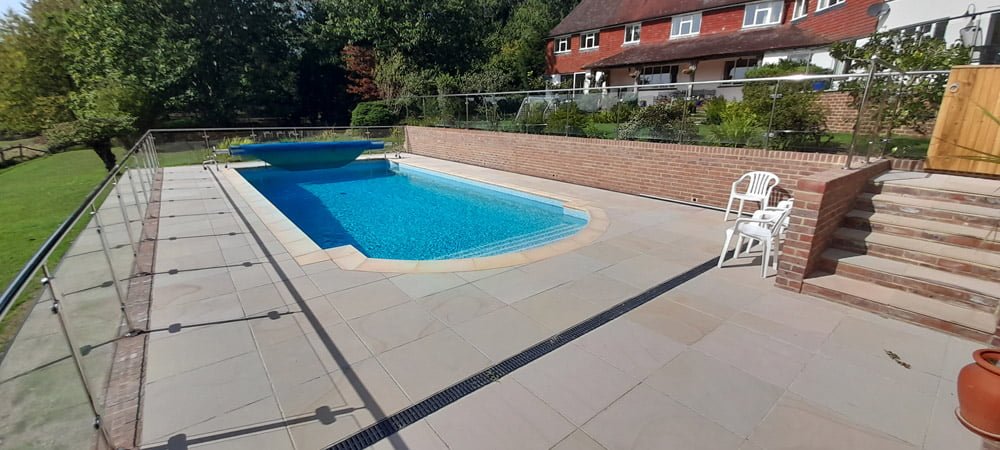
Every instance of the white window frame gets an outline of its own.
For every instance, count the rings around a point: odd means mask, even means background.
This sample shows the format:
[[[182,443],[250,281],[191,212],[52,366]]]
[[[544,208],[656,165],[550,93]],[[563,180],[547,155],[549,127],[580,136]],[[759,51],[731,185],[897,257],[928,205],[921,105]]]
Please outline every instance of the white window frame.
[[[694,13],[675,16],[671,17],[671,31],[670,38],[676,38],[694,36],[699,36],[703,18],[701,12]],[[686,33],[682,33],[681,30],[685,23],[690,23],[690,32]],[[697,29],[694,28],[695,23],[697,23]],[[674,32],[676,27],[677,33]]]
[[[793,15],[792,20],[800,19],[808,15],[808,0],[796,0],[793,9]]]
[[[641,23],[634,23],[625,26],[624,33],[624,40],[623,45],[636,44],[640,43],[641,39]],[[631,36],[633,39],[629,40]],[[633,29],[635,31],[633,34]]]
[[[572,49],[571,44],[571,36],[564,36],[555,38],[554,47],[554,54],[561,54],[570,53]],[[560,50],[562,41],[566,43],[566,50]]]
[[[600,36],[600,30],[585,32],[580,34],[580,50],[592,50],[600,48]],[[593,38],[593,42],[592,45],[588,46],[587,42],[589,38]]]
[[[818,12],[838,5],[846,2],[846,0],[819,0],[818,5],[816,11]]]
[[[752,28],[772,26],[781,24],[783,17],[784,1],[780,0],[766,0],[745,4],[744,11],[743,28]],[[767,8],[755,9],[753,18],[755,23],[747,24],[747,20],[751,18],[750,13],[752,7],[756,7],[764,4]],[[766,21],[762,23],[756,23],[759,13],[764,10],[767,11]],[[771,21],[775,6],[778,12],[776,21]]]

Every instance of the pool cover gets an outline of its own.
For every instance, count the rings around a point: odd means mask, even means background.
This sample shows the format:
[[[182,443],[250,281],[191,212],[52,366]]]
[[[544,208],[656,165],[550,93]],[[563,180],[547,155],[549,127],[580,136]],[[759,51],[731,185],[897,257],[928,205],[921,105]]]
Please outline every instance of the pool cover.
[[[290,170],[295,170],[342,167],[357,159],[364,151],[383,149],[385,144],[379,141],[360,140],[356,141],[250,144],[233,146],[230,150],[233,155],[251,155],[274,166]]]

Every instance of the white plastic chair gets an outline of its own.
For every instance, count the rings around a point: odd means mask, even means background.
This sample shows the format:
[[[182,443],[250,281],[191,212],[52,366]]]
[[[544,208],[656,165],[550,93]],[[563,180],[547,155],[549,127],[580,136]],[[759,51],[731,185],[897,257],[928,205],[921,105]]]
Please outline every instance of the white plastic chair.
[[[780,214],[786,210],[791,210],[794,203],[794,198],[779,201],[776,206],[756,211],[752,216],[753,219],[767,219],[776,214]],[[783,223],[778,224],[780,228],[777,235],[780,243],[784,238],[785,234],[790,222],[790,213],[784,217]],[[746,251],[748,253],[750,249],[757,244],[757,240],[753,239],[750,239],[747,244]]]
[[[760,211],[760,218],[739,218],[733,227],[726,230],[726,238],[717,267],[722,267],[734,233],[738,235],[734,257],[740,256],[744,238],[748,239],[747,253],[755,241],[762,242],[764,249],[762,257],[761,272],[761,277],[766,279],[769,260],[773,259],[773,267],[777,269],[780,250],[780,235],[786,226],[788,218],[791,212],[791,204],[789,203],[787,208],[774,208],[770,211],[764,210]]]
[[[737,218],[741,215],[746,201],[759,202],[761,211],[767,209],[767,203],[773,188],[779,184],[780,180],[775,174],[768,172],[756,171],[744,174],[736,181],[732,184],[730,197],[727,203],[726,213],[724,221],[728,221],[728,219],[734,200],[739,200],[739,208],[737,212]],[[748,181],[747,187],[744,192],[737,192],[738,186],[746,180]]]

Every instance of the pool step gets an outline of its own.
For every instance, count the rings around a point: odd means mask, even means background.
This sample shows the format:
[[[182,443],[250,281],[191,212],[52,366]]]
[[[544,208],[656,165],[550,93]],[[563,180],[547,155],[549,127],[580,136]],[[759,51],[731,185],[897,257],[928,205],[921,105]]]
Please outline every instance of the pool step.
[[[492,256],[498,254],[523,250],[535,247],[570,236],[580,229],[580,225],[561,224],[532,233],[513,237],[499,241],[486,244],[443,256],[439,259],[456,259]]]

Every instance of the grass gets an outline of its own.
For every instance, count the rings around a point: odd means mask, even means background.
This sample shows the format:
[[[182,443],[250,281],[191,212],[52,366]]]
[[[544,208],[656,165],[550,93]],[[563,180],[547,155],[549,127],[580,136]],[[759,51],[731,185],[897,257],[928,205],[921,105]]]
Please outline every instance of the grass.
[[[81,203],[85,198],[107,174],[100,159],[91,150],[76,150],[40,158],[0,170],[0,249],[0,289],[6,288],[23,265],[40,247],[49,236]],[[0,324],[0,355],[4,351],[30,310],[39,288],[40,283],[33,283],[19,298]],[[85,224],[82,220],[50,257],[50,269],[60,259]],[[122,149],[116,149],[116,153],[121,154]]]

